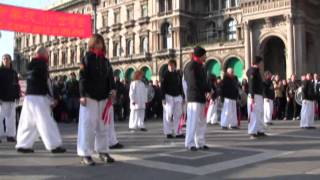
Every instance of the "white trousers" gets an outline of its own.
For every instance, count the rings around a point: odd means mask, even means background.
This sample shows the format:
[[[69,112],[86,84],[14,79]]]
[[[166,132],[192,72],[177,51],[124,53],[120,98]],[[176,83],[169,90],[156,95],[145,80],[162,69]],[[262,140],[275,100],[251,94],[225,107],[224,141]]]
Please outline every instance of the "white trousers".
[[[108,124],[108,142],[109,140],[108,145],[111,146],[116,145],[118,142],[116,133],[114,123],[114,110],[113,105],[110,110],[110,115],[109,113],[110,120],[110,124]]]
[[[201,103],[189,102],[187,105],[187,122],[186,131],[185,146],[186,148],[197,147],[197,148],[202,147],[205,145],[205,141],[206,123],[205,116],[204,112],[205,104]]]
[[[2,102],[2,103],[0,106],[0,136],[15,137],[16,135],[16,107],[15,102]],[[4,132],[4,127],[2,121],[5,118],[6,132]]]
[[[174,97],[169,95],[165,95],[165,104],[163,107],[164,113],[165,111],[163,118],[163,130],[165,135],[172,134],[174,131],[174,134],[178,135],[180,134],[179,129],[179,124],[182,113],[182,98],[183,97],[179,96]]]
[[[300,127],[310,127],[314,126],[315,110],[315,105],[314,101],[305,100],[304,99],[302,103],[301,116]]]
[[[263,133],[265,130],[264,131],[263,116],[263,97],[260,95],[254,95],[254,101],[253,105],[250,98],[248,98],[248,115],[249,119],[248,130],[248,134],[256,134],[259,132]]]
[[[218,120],[219,116],[218,118],[218,114],[217,110],[218,106],[217,100],[213,101],[214,100],[210,100],[210,102],[207,113],[206,117],[207,123],[214,124],[219,123]]]
[[[264,123],[270,123],[272,121],[273,107],[273,100],[265,98],[264,99]]]
[[[86,106],[80,105],[79,121],[78,126],[77,154],[80,156],[91,156],[95,151],[99,153],[106,153],[109,151],[108,138],[108,129],[107,124],[103,124],[102,115],[104,108],[106,104],[106,100],[99,101],[89,98],[87,98]]]
[[[145,109],[131,109],[130,113],[129,122],[129,129],[134,129],[145,128],[144,123],[145,113]]]
[[[62,141],[58,127],[56,123],[51,114],[50,100],[45,96],[31,95],[27,95],[24,100],[20,118],[18,127],[16,148],[32,148],[34,143],[40,136],[47,150],[52,150],[62,145]]]
[[[221,126],[224,127],[236,127],[238,126],[237,115],[237,109],[236,100],[233,100],[228,98],[224,98],[224,102],[221,115]]]

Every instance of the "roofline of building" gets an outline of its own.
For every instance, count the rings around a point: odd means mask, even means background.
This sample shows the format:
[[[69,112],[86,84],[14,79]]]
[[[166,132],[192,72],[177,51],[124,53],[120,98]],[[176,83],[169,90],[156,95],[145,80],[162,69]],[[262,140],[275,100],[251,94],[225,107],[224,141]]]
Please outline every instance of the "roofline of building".
[[[50,5],[45,9],[50,10],[60,11],[72,6],[82,3],[86,3],[87,0],[61,0],[57,2]]]

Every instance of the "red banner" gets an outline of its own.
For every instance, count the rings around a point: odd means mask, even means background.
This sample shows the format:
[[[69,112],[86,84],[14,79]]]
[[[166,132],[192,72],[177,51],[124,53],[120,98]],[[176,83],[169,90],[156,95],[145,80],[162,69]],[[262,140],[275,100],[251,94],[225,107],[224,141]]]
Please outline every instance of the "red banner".
[[[39,10],[27,8],[23,8],[11,6],[0,4],[0,29],[5,30],[20,32],[36,34],[40,34],[56,36],[72,37],[89,38],[92,34],[92,21],[90,15],[86,15],[72,14],[61,12]]]

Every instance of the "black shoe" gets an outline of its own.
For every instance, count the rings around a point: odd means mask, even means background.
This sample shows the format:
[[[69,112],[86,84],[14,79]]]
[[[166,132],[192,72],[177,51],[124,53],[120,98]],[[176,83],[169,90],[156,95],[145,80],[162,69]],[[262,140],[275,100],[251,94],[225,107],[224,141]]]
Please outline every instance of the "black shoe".
[[[165,136],[167,137],[165,138],[169,139],[173,139],[173,135],[171,134],[169,134]]]
[[[235,130],[239,130],[240,128],[236,126],[235,127],[231,127],[231,129]]]
[[[266,125],[268,126],[272,126],[274,124],[271,122],[267,122]]]
[[[142,131],[146,132],[148,130],[145,128],[140,128],[140,131]]]
[[[203,145],[205,146],[200,147],[200,150],[209,150],[210,149],[207,145]]]
[[[81,160],[81,164],[87,165],[88,166],[94,166],[95,164],[95,163],[91,157],[89,156],[85,157],[82,157]]]
[[[34,150],[33,149],[23,148],[19,148],[18,147],[17,152],[22,153],[34,153]]]
[[[228,130],[228,127],[222,126],[221,129],[224,130]]]
[[[15,138],[13,137],[7,137],[7,142],[16,142]]]
[[[267,135],[263,132],[258,132],[257,135],[259,137],[267,137]]]
[[[122,144],[118,143],[109,147],[111,149],[122,149],[124,146]]]
[[[257,140],[259,136],[256,134],[250,134],[250,139],[255,140],[256,138]]]
[[[181,135],[176,135],[175,139],[176,138],[179,139],[184,139],[185,137],[185,135],[183,134],[179,134]]]
[[[304,128],[309,130],[314,129],[316,129],[316,127],[311,127],[313,126],[309,127],[304,127]]]
[[[58,147],[56,148],[52,150],[51,149],[51,153],[55,154],[58,153],[65,153],[66,151],[66,149],[62,147]]]
[[[185,124],[181,126],[184,128],[186,128],[186,124]]]
[[[99,156],[100,160],[106,163],[112,163],[116,161],[107,153],[99,153]]]
[[[192,146],[189,150],[194,152],[198,150],[196,147]]]

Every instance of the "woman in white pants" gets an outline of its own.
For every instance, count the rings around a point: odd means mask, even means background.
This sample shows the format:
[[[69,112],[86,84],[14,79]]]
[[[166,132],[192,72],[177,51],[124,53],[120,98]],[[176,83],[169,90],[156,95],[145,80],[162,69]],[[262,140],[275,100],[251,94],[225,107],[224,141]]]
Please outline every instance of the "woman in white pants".
[[[146,129],[144,125],[145,111],[147,100],[147,89],[145,85],[141,80],[144,74],[140,71],[136,71],[134,75],[134,81],[131,82],[130,87],[129,93],[130,101],[130,110],[129,125],[129,129],[134,130],[139,129],[142,131],[146,131]]]
[[[16,106],[15,101],[19,99],[20,90],[18,82],[18,78],[17,73],[13,70],[11,57],[9,54],[5,54],[2,58],[2,64],[0,68],[0,123],[0,137],[5,136],[7,137],[7,141],[10,142],[15,142],[16,130]],[[4,129],[2,121],[4,119],[5,119],[6,131],[4,134]]]
[[[92,158],[93,153],[97,152],[101,161],[105,163],[111,163],[115,160],[108,154],[109,150],[108,139],[108,123],[103,122],[103,111],[106,105],[107,100],[110,95],[115,98],[115,85],[112,68],[109,60],[105,57],[106,49],[102,35],[95,34],[89,41],[88,46],[89,51],[86,54],[81,63],[80,70],[80,78],[79,82],[80,96],[80,108],[78,130],[77,153],[81,158],[81,162],[82,164],[91,166],[96,164],[95,163]]]
[[[264,123],[267,125],[271,125],[274,123],[272,123],[273,105],[273,101],[275,97],[275,93],[273,83],[271,79],[272,78],[272,74],[268,71],[266,71],[265,74],[265,80],[263,85],[264,85],[263,89],[264,103],[263,102],[264,106]]]

